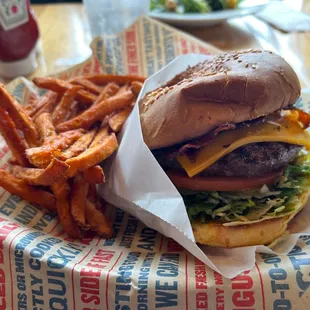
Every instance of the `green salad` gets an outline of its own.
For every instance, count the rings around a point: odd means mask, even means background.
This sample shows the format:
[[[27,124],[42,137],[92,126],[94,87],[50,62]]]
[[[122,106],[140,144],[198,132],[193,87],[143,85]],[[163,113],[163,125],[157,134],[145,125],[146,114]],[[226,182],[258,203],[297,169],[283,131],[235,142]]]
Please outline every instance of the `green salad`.
[[[228,9],[232,9],[237,8],[239,4],[242,0],[151,0],[150,7],[151,11],[155,10],[158,11],[166,11],[175,12],[180,14],[185,13],[204,13],[221,10]]]
[[[271,186],[264,186],[257,190],[253,190],[234,192],[219,192],[215,191],[205,192],[197,192],[185,190],[180,190],[186,206],[190,221],[199,220],[203,223],[213,220],[218,220],[223,222],[227,225],[233,225],[241,222],[258,221],[266,219],[285,216],[295,211],[300,205],[300,198],[307,190],[309,186],[310,168],[310,163],[307,155],[300,155],[293,164],[288,166],[281,177]]]

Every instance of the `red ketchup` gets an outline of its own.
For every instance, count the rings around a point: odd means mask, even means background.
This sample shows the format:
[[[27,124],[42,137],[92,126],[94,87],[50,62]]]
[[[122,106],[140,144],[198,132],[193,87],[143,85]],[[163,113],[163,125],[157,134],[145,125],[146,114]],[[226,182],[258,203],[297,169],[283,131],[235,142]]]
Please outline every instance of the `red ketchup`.
[[[22,75],[27,75],[33,72],[37,68],[36,55],[36,46],[39,36],[38,26],[32,10],[30,8],[29,0],[0,0],[0,76],[11,78]]]

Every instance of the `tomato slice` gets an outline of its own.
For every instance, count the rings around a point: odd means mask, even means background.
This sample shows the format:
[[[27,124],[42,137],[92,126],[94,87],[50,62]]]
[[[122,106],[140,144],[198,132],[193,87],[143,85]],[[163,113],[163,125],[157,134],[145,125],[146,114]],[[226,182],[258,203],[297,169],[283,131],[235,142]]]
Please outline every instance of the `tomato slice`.
[[[260,188],[265,184],[270,184],[274,183],[277,178],[283,173],[283,169],[275,172],[269,173],[262,176],[249,178],[239,177],[205,177],[195,176],[191,178],[184,174],[175,172],[168,171],[167,175],[177,188],[183,188],[198,191],[233,191],[248,190]]]

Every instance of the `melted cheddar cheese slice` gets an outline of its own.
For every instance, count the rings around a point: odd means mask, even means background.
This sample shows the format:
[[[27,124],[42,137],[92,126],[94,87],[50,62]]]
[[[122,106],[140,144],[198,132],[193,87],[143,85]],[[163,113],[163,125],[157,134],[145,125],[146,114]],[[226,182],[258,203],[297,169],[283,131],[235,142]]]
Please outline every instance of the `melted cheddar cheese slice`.
[[[310,150],[310,134],[299,125],[301,124],[284,117],[279,120],[246,127],[237,128],[237,129],[220,132],[216,138],[196,153],[194,161],[186,155],[178,156],[177,159],[182,166],[186,171],[189,177],[192,177],[206,169],[222,157],[242,146],[247,144],[261,142],[282,142],[304,146],[306,149]]]

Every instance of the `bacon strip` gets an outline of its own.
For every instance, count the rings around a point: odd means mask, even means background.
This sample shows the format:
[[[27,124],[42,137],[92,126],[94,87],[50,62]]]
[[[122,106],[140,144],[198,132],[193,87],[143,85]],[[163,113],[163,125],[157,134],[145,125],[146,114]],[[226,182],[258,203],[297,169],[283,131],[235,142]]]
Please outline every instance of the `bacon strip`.
[[[197,150],[209,144],[211,140],[212,140],[222,131],[233,129],[235,129],[237,125],[230,123],[225,123],[218,127],[213,131],[212,132],[193,140],[188,143],[184,145],[178,150],[178,154],[184,154],[191,149]]]
[[[302,123],[303,128],[306,129],[310,126],[310,114],[309,114],[306,112],[296,108],[297,109],[293,108],[295,109],[285,111],[286,114],[290,119],[300,123],[301,125]]]

